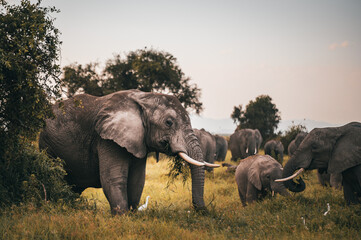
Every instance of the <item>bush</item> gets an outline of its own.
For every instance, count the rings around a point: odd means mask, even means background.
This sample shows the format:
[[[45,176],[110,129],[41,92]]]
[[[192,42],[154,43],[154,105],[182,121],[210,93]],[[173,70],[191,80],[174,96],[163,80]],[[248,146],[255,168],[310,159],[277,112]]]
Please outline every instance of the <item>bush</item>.
[[[27,0],[23,0],[17,5],[10,5],[5,1],[0,1],[0,205],[8,205],[26,200],[39,203],[45,200],[56,201],[61,198],[72,199],[76,196],[66,184],[64,180],[65,173],[62,161],[48,158],[44,153],[40,153],[28,141],[34,139],[39,131],[45,124],[45,119],[52,116],[50,98],[59,96],[60,84],[59,78],[60,72],[58,61],[60,50],[59,32],[53,25],[54,19],[49,14],[57,12],[57,8],[41,7],[41,1],[34,2]]]
[[[61,199],[68,202],[75,200],[79,195],[74,193],[64,179],[66,173],[63,167],[63,161],[60,159],[53,159],[47,156],[44,152],[40,152],[31,144],[25,141],[19,141],[8,150],[12,159],[1,159],[0,178],[0,205],[5,206],[3,205],[17,204],[21,202],[32,202],[38,204],[47,201],[53,201],[55,202]]]

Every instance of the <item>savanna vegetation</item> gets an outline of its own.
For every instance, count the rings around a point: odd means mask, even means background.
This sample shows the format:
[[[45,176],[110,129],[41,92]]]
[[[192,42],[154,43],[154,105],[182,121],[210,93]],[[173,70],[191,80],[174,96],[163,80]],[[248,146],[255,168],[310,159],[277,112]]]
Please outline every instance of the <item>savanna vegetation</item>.
[[[315,172],[310,172],[305,176],[308,186],[305,191],[287,198],[278,195],[274,198],[267,196],[263,202],[257,202],[246,207],[242,207],[237,191],[233,173],[227,173],[224,168],[215,169],[214,174],[207,173],[205,185],[205,200],[208,207],[208,213],[198,213],[192,210],[190,180],[185,182],[180,178],[170,184],[168,176],[168,160],[163,158],[158,164],[154,158],[148,158],[146,181],[141,201],[143,205],[146,196],[150,196],[147,210],[140,212],[131,212],[122,216],[111,216],[108,203],[101,189],[87,189],[82,195],[83,201],[73,206],[65,203],[60,200],[56,203],[43,203],[39,208],[30,203],[1,209],[0,218],[0,239],[7,239],[361,239],[361,210],[359,206],[346,206],[343,197],[342,191],[322,187],[318,184]],[[230,152],[225,160],[230,164]],[[328,209],[327,202],[331,210],[325,215]]]
[[[233,173],[226,172],[224,168],[215,169],[213,173],[207,173],[205,187],[205,200],[208,206],[208,212],[196,212],[192,209],[190,180],[185,180],[180,176],[172,181],[169,175],[170,169],[176,167],[169,164],[168,158],[164,157],[158,164],[152,155],[148,160],[146,180],[142,198],[142,204],[147,196],[151,196],[147,210],[140,212],[130,212],[121,216],[111,216],[109,205],[101,189],[86,189],[80,198],[72,192],[64,180],[65,173],[62,160],[49,158],[35,147],[37,134],[45,123],[44,119],[52,116],[50,106],[59,95],[60,85],[68,89],[70,95],[78,91],[96,91],[91,93],[101,95],[111,91],[133,88],[152,91],[164,91],[176,94],[185,106],[198,112],[203,108],[199,100],[200,91],[196,86],[192,86],[177,65],[174,57],[168,53],[145,49],[131,52],[124,59],[118,56],[108,61],[104,71],[99,75],[94,64],[83,66],[74,64],[64,69],[63,82],[59,77],[61,72],[57,61],[59,57],[59,32],[53,25],[54,20],[50,15],[58,9],[41,7],[40,2],[34,3],[24,0],[17,7],[0,0],[0,170],[0,239],[262,239],[361,239],[361,210],[359,206],[346,206],[341,191],[321,187],[317,182],[316,175],[313,171],[304,178],[310,183],[305,191],[288,198],[267,196],[264,201],[242,207],[237,191]],[[243,113],[240,107],[240,121],[255,109],[259,101],[267,104],[274,113],[274,125],[279,119],[278,112],[268,96],[262,96],[247,106],[247,111]],[[156,73],[161,75],[158,82],[153,80]],[[246,120],[243,127],[260,128],[251,126]],[[300,129],[290,129],[289,136]],[[225,162],[231,163],[229,151]],[[325,216],[328,203],[331,208]],[[270,129],[275,127],[271,124]]]

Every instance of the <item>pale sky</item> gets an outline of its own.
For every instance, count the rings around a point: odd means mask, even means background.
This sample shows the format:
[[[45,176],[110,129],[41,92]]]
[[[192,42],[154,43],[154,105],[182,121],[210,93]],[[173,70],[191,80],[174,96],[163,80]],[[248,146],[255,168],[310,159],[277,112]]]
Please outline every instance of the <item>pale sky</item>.
[[[209,118],[229,118],[234,106],[240,104],[244,106],[261,94],[269,94],[280,111],[283,120],[298,119],[308,119],[338,124],[342,124],[352,121],[361,121],[361,1],[306,0],[262,1],[210,1],[184,0],[178,1],[138,0],[105,0],[101,1],[89,0],[44,0],[42,6],[52,5],[60,9],[61,13],[52,15],[56,17],[55,25],[62,33],[61,67],[75,62],[83,64],[97,61],[102,63],[119,53],[125,53],[146,47],[168,52],[175,56],[182,70],[202,91],[201,101],[204,105],[204,112],[200,115]]]

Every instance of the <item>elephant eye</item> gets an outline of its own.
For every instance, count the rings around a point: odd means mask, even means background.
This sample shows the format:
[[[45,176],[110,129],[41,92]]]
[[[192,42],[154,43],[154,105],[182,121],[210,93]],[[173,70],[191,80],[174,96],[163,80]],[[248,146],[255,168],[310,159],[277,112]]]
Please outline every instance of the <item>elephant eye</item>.
[[[165,122],[165,124],[169,127],[171,127],[173,125],[173,121],[171,119],[167,119]]]

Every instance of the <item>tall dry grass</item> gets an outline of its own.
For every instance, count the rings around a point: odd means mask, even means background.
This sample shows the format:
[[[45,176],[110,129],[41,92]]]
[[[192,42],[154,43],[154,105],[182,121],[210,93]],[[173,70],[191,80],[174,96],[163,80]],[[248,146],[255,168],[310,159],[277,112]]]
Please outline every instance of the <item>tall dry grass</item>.
[[[214,173],[206,173],[205,192],[205,199],[208,209],[207,213],[197,213],[192,209],[191,198],[191,184],[189,180],[184,184],[180,178],[168,186],[168,162],[164,160],[157,163],[151,156],[147,164],[146,181],[142,197],[141,204],[145,201],[146,195],[150,197],[147,211],[126,214],[122,216],[111,216],[108,203],[101,189],[87,189],[82,195],[88,202],[88,207],[84,208],[71,207],[64,204],[46,204],[39,209],[29,204],[1,210],[0,219],[0,239],[361,239],[361,206],[346,206],[341,191],[323,187],[318,184],[315,172],[310,172],[304,176],[307,186],[306,190],[302,193],[294,194],[289,198],[268,196],[264,201],[254,203],[246,207],[242,207],[238,194],[233,174],[225,172],[225,168],[214,169]],[[327,202],[332,209],[325,217],[324,214],[327,210]],[[225,160],[230,164],[230,152]]]

